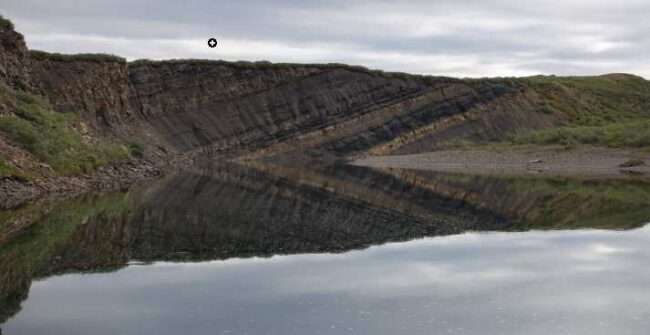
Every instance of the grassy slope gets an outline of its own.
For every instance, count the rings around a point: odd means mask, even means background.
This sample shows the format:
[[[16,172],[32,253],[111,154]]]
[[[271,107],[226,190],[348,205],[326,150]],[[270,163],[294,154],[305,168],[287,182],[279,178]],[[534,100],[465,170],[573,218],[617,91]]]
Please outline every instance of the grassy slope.
[[[80,122],[79,115],[70,113],[60,113],[53,111],[47,103],[39,97],[26,93],[13,90],[4,86],[0,86],[0,103],[11,106],[13,113],[8,115],[0,115],[0,136],[17,146],[29,152],[40,161],[49,165],[60,175],[72,175],[90,172],[100,166],[110,162],[130,158],[130,153],[127,147],[100,139],[91,143],[80,134],[73,126]],[[18,174],[18,170],[8,162],[6,157],[0,156],[0,176],[9,176]]]
[[[594,77],[549,77],[541,76],[520,79],[541,96],[545,111],[568,120],[567,126],[516,134],[509,139],[512,144],[589,144],[610,147],[650,147],[650,82],[635,76],[618,74]]]

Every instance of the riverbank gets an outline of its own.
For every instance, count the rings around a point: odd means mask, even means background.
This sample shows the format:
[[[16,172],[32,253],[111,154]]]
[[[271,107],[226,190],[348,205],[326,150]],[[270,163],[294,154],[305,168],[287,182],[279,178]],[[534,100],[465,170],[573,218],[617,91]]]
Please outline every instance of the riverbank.
[[[380,168],[398,168],[487,175],[526,175],[604,178],[622,178],[650,176],[650,153],[642,150],[601,148],[595,147],[584,147],[568,150],[561,147],[533,147],[495,148],[487,148],[437,151],[419,154],[394,156],[374,156],[362,158],[351,162],[352,165]]]
[[[168,163],[156,162],[141,159],[133,160],[102,166],[92,173],[78,176],[62,176],[29,180],[13,177],[0,178],[0,209],[11,209],[46,196],[64,195],[69,196],[90,191],[119,189],[127,187],[137,182],[162,176],[164,170],[168,167]]]

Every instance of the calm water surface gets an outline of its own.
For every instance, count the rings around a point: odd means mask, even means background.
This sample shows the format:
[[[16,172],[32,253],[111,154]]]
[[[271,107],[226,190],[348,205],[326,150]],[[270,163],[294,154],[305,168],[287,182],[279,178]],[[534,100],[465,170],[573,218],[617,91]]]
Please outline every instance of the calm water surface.
[[[127,192],[90,196],[4,214],[6,232],[0,243],[0,318],[2,334],[645,334],[650,326],[650,235],[649,186],[643,182],[512,179],[440,175],[414,171],[376,171],[359,168],[329,167],[308,170],[283,167],[226,167],[181,173]]]

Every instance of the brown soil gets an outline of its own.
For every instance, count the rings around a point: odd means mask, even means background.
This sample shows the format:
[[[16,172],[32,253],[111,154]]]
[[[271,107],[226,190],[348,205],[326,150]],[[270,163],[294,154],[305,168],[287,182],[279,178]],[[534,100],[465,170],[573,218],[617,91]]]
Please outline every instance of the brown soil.
[[[475,174],[530,175],[564,176],[577,177],[609,177],[650,176],[650,153],[639,151],[610,149],[587,147],[570,150],[554,147],[526,147],[527,148],[501,149],[490,148],[484,149],[436,151],[428,153],[396,156],[376,156],[363,158],[353,161],[353,165],[383,168],[400,168]],[[620,166],[630,160],[641,160],[646,164],[628,167]]]

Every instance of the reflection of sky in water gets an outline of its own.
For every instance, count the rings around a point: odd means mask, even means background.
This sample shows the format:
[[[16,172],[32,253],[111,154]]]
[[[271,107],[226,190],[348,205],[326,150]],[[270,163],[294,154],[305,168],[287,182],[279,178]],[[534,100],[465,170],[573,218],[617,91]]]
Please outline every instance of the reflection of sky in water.
[[[3,327],[7,334],[372,334],[646,334],[650,324],[650,226],[639,230],[623,232],[589,231],[468,234],[391,244],[343,254],[301,255],[195,263],[159,263],[152,265],[134,265],[114,273],[62,275],[33,283],[28,300],[23,303],[23,310]]]

